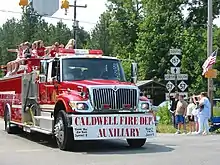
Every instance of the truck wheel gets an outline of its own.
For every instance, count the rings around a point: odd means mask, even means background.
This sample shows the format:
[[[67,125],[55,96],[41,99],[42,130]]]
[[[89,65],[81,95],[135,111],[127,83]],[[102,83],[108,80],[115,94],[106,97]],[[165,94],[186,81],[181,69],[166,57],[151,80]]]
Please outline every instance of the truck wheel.
[[[54,132],[56,140],[58,147],[62,150],[70,150],[72,147],[74,138],[73,137],[73,132],[71,128],[68,128],[68,120],[67,115],[65,111],[61,110],[62,111],[59,111],[55,121]]]
[[[135,148],[139,148],[143,146],[145,144],[146,140],[147,139],[127,139],[127,143],[128,143],[130,147]]]
[[[6,108],[4,118],[5,126],[5,130],[8,134],[12,134],[16,131],[13,129],[15,127],[11,127],[11,122],[10,122],[11,120],[11,116],[8,109],[7,110]]]

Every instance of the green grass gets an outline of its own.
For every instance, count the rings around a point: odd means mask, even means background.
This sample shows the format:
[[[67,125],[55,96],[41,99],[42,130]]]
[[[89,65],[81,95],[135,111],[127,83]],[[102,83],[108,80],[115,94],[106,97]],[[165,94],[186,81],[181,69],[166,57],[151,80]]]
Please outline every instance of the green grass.
[[[158,124],[157,128],[157,132],[160,133],[175,133],[177,131],[173,126],[173,125]],[[187,122],[186,127],[187,132],[191,131],[190,130],[189,124]]]
[[[213,110],[213,116],[219,116],[220,118],[220,107],[214,107]]]
[[[176,131],[176,130],[172,125],[158,124],[157,127],[157,132],[160,133],[175,133]]]

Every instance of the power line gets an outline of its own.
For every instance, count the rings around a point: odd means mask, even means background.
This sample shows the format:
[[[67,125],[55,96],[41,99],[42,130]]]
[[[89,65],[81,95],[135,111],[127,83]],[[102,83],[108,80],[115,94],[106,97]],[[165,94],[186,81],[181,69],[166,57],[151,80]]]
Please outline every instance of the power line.
[[[40,15],[38,16],[42,16],[44,18],[57,19],[59,20],[70,21],[74,22],[74,19],[63,18],[59,17],[49,16],[43,15],[45,16]],[[0,12],[12,13],[17,14],[22,14],[22,12],[18,12],[9,10],[6,10],[0,9]],[[193,1],[193,3],[191,3],[191,4],[198,5],[200,2],[200,5],[198,6],[203,7],[205,6],[208,7],[208,4],[201,4],[202,2],[198,0],[199,1]],[[86,21],[78,20],[79,22],[87,24],[92,24],[96,25],[99,21],[95,23],[96,22],[92,22]],[[161,6],[169,6],[173,4],[177,4],[177,2],[169,2],[171,3],[161,4],[159,5]],[[213,0],[213,3],[220,2],[220,0]],[[186,6],[186,5],[190,6],[189,2],[188,4],[182,4],[182,6]],[[160,23],[158,24],[162,24],[164,23]],[[208,24],[204,24],[202,25],[206,25]],[[120,21],[122,21],[121,19]],[[125,19],[124,21],[126,21]]]
[[[59,17],[49,16],[41,16],[45,18],[55,19],[67,21],[71,21],[74,22],[74,19],[63,18]],[[0,9],[0,12],[12,13],[21,15],[22,14],[24,13],[20,12],[19,12],[7,10]],[[97,23],[85,21],[79,20],[79,22],[87,24],[95,24]]]

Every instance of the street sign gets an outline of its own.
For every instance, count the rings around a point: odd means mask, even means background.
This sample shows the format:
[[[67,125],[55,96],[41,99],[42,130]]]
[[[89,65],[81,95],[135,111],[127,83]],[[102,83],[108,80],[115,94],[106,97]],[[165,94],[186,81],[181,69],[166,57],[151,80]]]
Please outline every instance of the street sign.
[[[179,85],[178,86],[178,87],[182,92],[185,91],[188,86],[184,81],[181,81]]]
[[[180,74],[180,67],[171,67],[171,73],[174,74]]]
[[[51,16],[59,10],[59,0],[33,0],[33,5],[34,11],[36,11],[39,15],[46,16]]]
[[[170,92],[174,89],[175,85],[171,82],[169,81],[166,85],[167,90]]]
[[[169,100],[169,96],[173,97],[177,94],[175,93],[166,93],[165,95],[165,99],[168,100]],[[184,99],[188,99],[188,93],[186,92],[179,92],[180,95],[184,95]]]
[[[188,80],[188,74],[177,74],[177,80]]]
[[[170,62],[176,67],[180,62],[181,62],[179,58],[175,55],[171,58]]]
[[[209,69],[205,74],[205,78],[216,78],[217,76],[217,70],[215,69]]]
[[[170,49],[170,55],[181,55],[182,53],[181,54],[181,49]]]
[[[188,74],[177,74],[176,76],[177,80],[188,80]],[[165,74],[164,77],[165,80],[175,80],[175,74]]]
[[[173,74],[165,74],[164,77],[165,80],[175,80],[175,75]]]

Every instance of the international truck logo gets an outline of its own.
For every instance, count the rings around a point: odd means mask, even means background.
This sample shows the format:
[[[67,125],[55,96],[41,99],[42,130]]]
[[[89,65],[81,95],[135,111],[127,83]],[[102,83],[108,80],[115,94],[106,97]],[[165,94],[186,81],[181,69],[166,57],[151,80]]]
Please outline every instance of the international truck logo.
[[[118,90],[117,86],[114,86],[113,89],[115,92]]]

